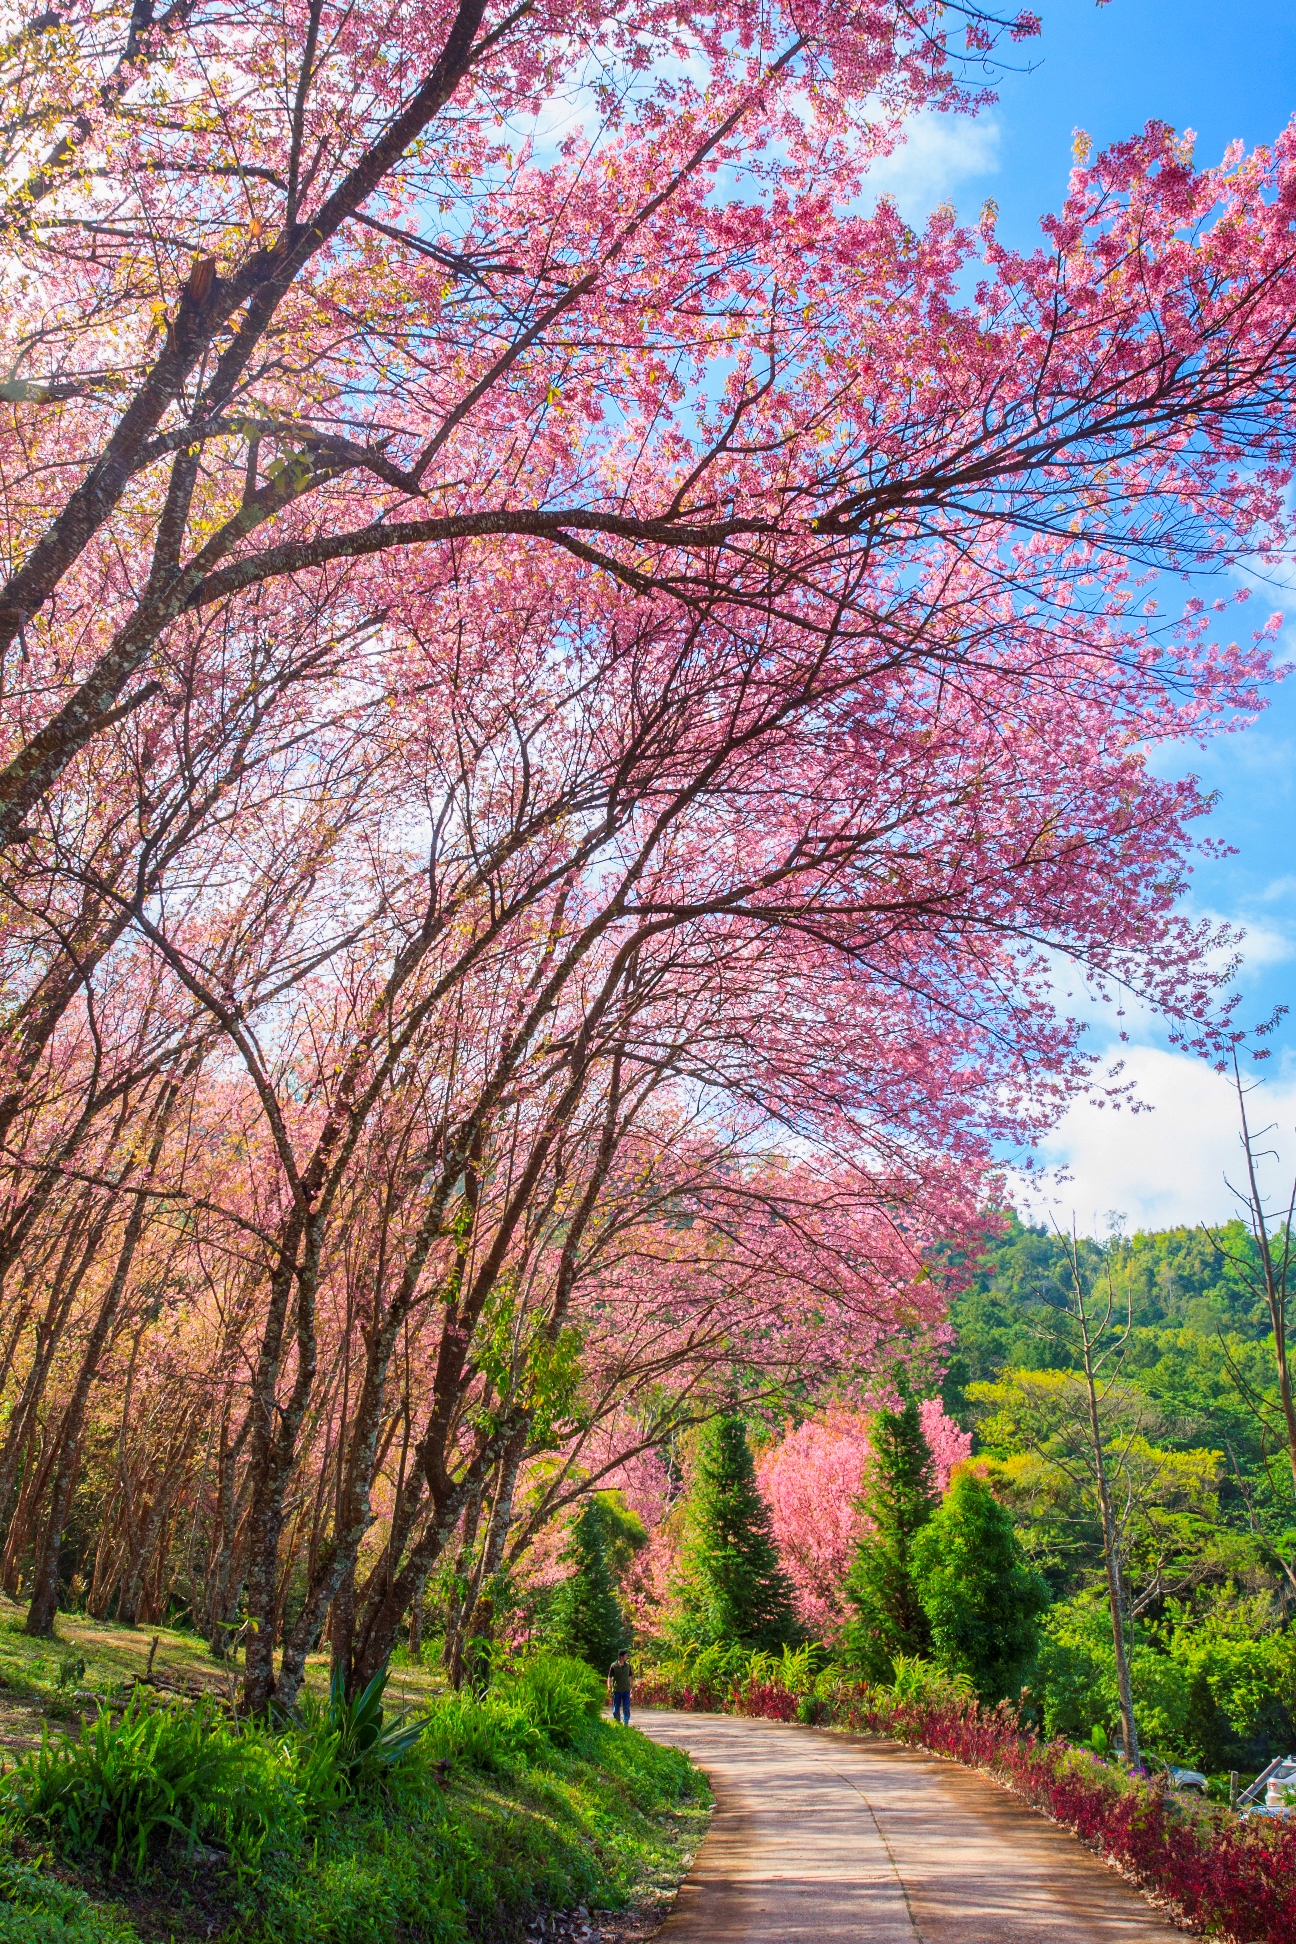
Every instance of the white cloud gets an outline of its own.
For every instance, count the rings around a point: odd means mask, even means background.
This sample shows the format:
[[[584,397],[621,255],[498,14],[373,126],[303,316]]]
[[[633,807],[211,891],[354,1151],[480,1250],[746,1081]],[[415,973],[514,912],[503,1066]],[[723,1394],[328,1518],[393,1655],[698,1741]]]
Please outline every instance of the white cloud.
[[[884,194],[893,197],[903,218],[917,228],[931,212],[964,179],[997,171],[1000,129],[995,119],[921,113],[908,120],[905,141],[892,153],[870,166],[867,181],[867,195],[878,197]]]
[[[1044,1192],[1041,1184],[1018,1183],[1017,1199],[1024,1218],[1075,1225],[1083,1232],[1105,1234],[1112,1212],[1121,1214],[1125,1231],[1226,1220],[1240,1210],[1225,1181],[1243,1180],[1237,1104],[1232,1081],[1192,1057],[1145,1045],[1126,1049],[1123,1079],[1134,1080],[1138,1097],[1151,1111],[1114,1111],[1085,1099],[1074,1104],[1041,1146],[1041,1158],[1048,1167],[1063,1168],[1070,1177]],[[1296,1073],[1279,1071],[1259,1084],[1247,1101],[1254,1134],[1271,1129],[1258,1144],[1273,1156],[1262,1163],[1265,1190],[1286,1197],[1296,1165]]]
[[[1276,929],[1246,920],[1244,927],[1245,935],[1241,948],[1247,970],[1258,970],[1287,962],[1296,952],[1296,946],[1290,938]]]
[[[1243,916],[1228,916],[1210,909],[1189,909],[1189,915],[1206,919],[1213,925],[1228,925],[1241,935],[1234,948],[1228,949],[1222,955],[1225,960],[1231,958],[1233,949],[1239,951],[1246,971],[1262,970],[1286,962],[1296,954],[1296,944],[1288,934],[1274,925]],[[1270,900],[1272,887],[1264,895],[1265,900]],[[1220,954],[1211,954],[1212,960],[1218,960]]]

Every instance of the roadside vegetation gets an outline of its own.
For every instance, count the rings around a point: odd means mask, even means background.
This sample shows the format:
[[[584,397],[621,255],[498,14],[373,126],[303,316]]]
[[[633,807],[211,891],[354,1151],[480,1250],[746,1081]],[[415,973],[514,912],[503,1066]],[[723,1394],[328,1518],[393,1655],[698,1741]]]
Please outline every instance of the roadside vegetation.
[[[1296,1536],[1292,1466],[1263,1260],[1252,1232],[1239,1220],[1214,1233],[1186,1228],[1080,1243],[1016,1224],[978,1266],[972,1286],[953,1306],[956,1342],[945,1383],[945,1404],[975,1434],[982,1470],[1051,1594],[1030,1686],[1044,1732],[1115,1749],[1123,1742],[1096,1459],[1101,1456],[1117,1514],[1111,1535],[1120,1578],[1133,1709],[1141,1755],[1206,1771],[1222,1794],[1231,1770],[1247,1778],[1296,1747]],[[1076,1314],[1076,1274],[1090,1306],[1108,1318],[1098,1346],[1111,1352],[1097,1383],[1098,1440],[1092,1434]]]
[[[390,1685],[420,1696],[415,1711],[392,1713],[381,1681],[352,1701],[317,1668],[294,1717],[248,1722],[221,1697],[217,1681],[203,1697],[202,1645],[172,1633],[157,1641],[153,1677],[188,1693],[166,1692],[141,1680],[152,1638],[101,1626],[84,1645],[73,1622],[58,1652],[39,1654],[11,1630],[0,1631],[12,1757],[0,1782],[0,1944],[134,1944],[138,1940],[222,1937],[243,1944],[448,1944],[467,1938],[513,1939],[539,1910],[651,1906],[669,1900],[706,1823],[707,1785],[682,1755],[601,1720],[602,1685],[587,1666],[560,1656],[537,1655],[500,1670],[488,1694],[437,1690],[421,1669],[398,1669]]]
[[[889,1689],[899,1664],[922,1664],[965,1682],[984,1705],[1010,1699],[1030,1729],[1155,1772],[1177,1765],[1204,1773],[1217,1800],[1296,1748],[1296,1542],[1291,1467],[1273,1326],[1258,1249],[1241,1221],[1214,1234],[1186,1229],[1081,1241],[1013,1222],[971,1267],[950,1315],[954,1331],[939,1400],[921,1398],[922,1371],[898,1372],[890,1408],[789,1417],[777,1428],[755,1415],[700,1434],[674,1458],[683,1488],[658,1528],[635,1587],[644,1655],[657,1676],[675,1690],[747,1679],[753,1651],[795,1654],[813,1672]]]

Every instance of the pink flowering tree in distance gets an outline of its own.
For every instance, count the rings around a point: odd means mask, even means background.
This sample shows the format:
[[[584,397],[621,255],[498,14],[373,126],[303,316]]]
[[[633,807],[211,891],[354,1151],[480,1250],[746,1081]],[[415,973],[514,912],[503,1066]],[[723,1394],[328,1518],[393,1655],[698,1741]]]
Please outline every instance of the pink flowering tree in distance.
[[[857,1506],[869,1450],[867,1414],[830,1408],[823,1417],[806,1420],[760,1454],[756,1467],[761,1490],[770,1506],[775,1536],[784,1565],[795,1586],[799,1616],[817,1638],[830,1642],[847,1617],[842,1604],[842,1588],[865,1523]],[[928,1398],[921,1406],[922,1429],[932,1450],[938,1489],[945,1492],[953,1466],[970,1456],[971,1438],[946,1415],[938,1400]]]

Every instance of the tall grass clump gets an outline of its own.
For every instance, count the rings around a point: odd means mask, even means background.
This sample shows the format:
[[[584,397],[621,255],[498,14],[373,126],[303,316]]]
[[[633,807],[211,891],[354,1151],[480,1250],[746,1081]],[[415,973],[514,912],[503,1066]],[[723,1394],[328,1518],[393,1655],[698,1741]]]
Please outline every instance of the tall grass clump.
[[[119,1717],[103,1706],[77,1739],[53,1739],[46,1730],[39,1748],[22,1757],[0,1781],[0,1806],[15,1824],[45,1833],[59,1852],[76,1860],[99,1852],[112,1870],[143,1875],[164,1850],[180,1848],[190,1855],[200,1844],[217,1846],[241,1869],[255,1869],[270,1838],[285,1846],[301,1839],[304,1813],[293,1787],[291,1767],[273,1741],[255,1730],[231,1728],[212,1703],[152,1705],[137,1693]]]
[[[489,1773],[505,1773],[521,1763],[530,1766],[541,1760],[546,1752],[546,1736],[515,1702],[491,1691],[482,1697],[468,1690],[441,1696],[429,1710],[420,1749],[426,1763]]]
[[[297,1794],[308,1814],[326,1813],[347,1795],[360,1793],[384,1781],[413,1754],[428,1724],[424,1716],[410,1723],[404,1715],[388,1724],[382,1702],[390,1669],[385,1663],[358,1696],[347,1698],[342,1669],[335,1670],[326,1700],[321,1701],[308,1691],[288,1724],[288,1742],[297,1773]]]
[[[586,1663],[564,1655],[540,1654],[521,1662],[500,1677],[499,1688],[501,1698],[559,1749],[573,1749],[582,1740],[592,1722],[599,1720],[604,1696],[604,1682]]]

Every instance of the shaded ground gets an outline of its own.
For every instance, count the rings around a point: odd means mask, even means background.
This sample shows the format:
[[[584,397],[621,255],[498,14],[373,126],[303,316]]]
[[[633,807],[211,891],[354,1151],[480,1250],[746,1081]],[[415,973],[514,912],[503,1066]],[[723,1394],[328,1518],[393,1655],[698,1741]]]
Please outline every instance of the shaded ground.
[[[85,1712],[93,1715],[98,1701],[122,1702],[137,1681],[149,1676],[162,1694],[208,1692],[232,1700],[242,1675],[242,1654],[223,1661],[215,1659],[201,1636],[151,1625],[131,1628],[60,1612],[53,1641],[30,1640],[22,1631],[26,1608],[0,1596],[0,1750],[20,1751],[39,1743],[43,1725],[73,1726]],[[397,1710],[418,1705],[443,1686],[439,1667],[402,1664],[398,1656],[387,1689],[388,1704]],[[308,1661],[307,1679],[313,1687],[324,1688],[328,1677],[327,1655],[316,1655]]]
[[[660,1936],[661,1944],[899,1944],[1168,1944],[1184,1935],[1066,1832],[1042,1819],[983,1777],[897,1745],[783,1724],[652,1710],[638,1713],[635,1723],[654,1738],[686,1748],[711,1778],[717,1801],[711,1830]]]

